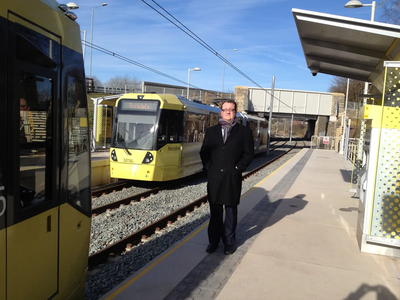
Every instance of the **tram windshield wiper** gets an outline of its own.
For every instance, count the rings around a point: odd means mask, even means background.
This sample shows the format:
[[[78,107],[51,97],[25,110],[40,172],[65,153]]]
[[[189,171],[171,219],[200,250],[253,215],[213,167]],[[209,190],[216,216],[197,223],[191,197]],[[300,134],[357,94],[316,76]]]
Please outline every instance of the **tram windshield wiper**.
[[[132,155],[129,150],[124,139],[123,138],[119,132],[117,135],[117,143],[118,145],[122,145],[124,149],[125,149],[128,154],[128,155]]]

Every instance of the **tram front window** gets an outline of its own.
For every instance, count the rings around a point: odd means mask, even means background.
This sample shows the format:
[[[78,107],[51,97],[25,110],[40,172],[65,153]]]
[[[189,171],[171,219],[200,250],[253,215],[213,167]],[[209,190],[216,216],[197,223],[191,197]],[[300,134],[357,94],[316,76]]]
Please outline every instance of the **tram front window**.
[[[137,114],[132,113],[128,114],[118,114],[116,121],[116,131],[115,136],[113,140],[113,147],[134,149],[141,150],[152,150],[154,142],[156,118],[156,114]]]

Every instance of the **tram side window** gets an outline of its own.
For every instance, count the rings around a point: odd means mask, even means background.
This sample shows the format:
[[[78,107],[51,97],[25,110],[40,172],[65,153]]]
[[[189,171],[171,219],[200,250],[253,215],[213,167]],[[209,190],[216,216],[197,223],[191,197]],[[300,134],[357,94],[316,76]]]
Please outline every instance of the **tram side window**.
[[[213,126],[218,124],[219,120],[219,115],[215,113],[211,113],[210,116],[210,126]]]
[[[260,125],[260,136],[261,142],[260,140],[260,145],[267,145],[268,141],[268,122],[261,122]]]
[[[249,120],[248,123],[249,121],[249,126],[252,131],[253,137],[253,139],[257,139],[258,137],[258,122],[256,121]]]
[[[25,72],[21,72],[20,81],[20,96],[18,100],[20,118],[19,118],[20,162],[20,205],[22,208],[45,201],[46,199],[50,199],[52,183],[51,182],[53,178],[51,171],[53,152],[52,142],[53,138],[51,127],[52,79]]]
[[[83,80],[78,79],[68,75],[67,100],[67,119],[68,151],[68,201],[71,203],[81,207],[86,210],[90,208],[90,164],[89,159],[90,159],[88,135],[88,118],[87,105]]]
[[[208,127],[210,123],[210,120],[208,115],[198,114],[199,113],[186,112],[185,115],[185,124],[184,141],[187,143],[201,142],[204,140],[205,132],[205,131]]]

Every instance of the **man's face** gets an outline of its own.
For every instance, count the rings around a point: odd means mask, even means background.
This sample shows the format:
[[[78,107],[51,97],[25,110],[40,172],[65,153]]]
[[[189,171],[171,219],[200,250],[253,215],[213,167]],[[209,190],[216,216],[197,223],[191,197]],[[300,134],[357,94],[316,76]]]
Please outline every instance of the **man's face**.
[[[29,107],[28,107],[25,99],[21,98],[20,101],[20,111],[28,111],[29,109]]]
[[[236,114],[235,107],[236,106],[232,103],[229,103],[227,102],[223,104],[221,110],[221,115],[222,119],[228,122],[231,122],[234,118]]]

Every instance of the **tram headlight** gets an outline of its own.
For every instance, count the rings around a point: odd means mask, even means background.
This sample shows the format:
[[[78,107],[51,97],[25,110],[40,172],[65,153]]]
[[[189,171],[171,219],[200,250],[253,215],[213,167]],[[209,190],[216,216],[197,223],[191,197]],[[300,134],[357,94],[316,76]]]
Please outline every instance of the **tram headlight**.
[[[142,162],[143,164],[147,164],[152,162],[154,158],[152,154],[153,153],[147,152]]]
[[[111,155],[111,159],[114,161],[118,161],[117,158],[115,148],[113,151],[112,149]]]

